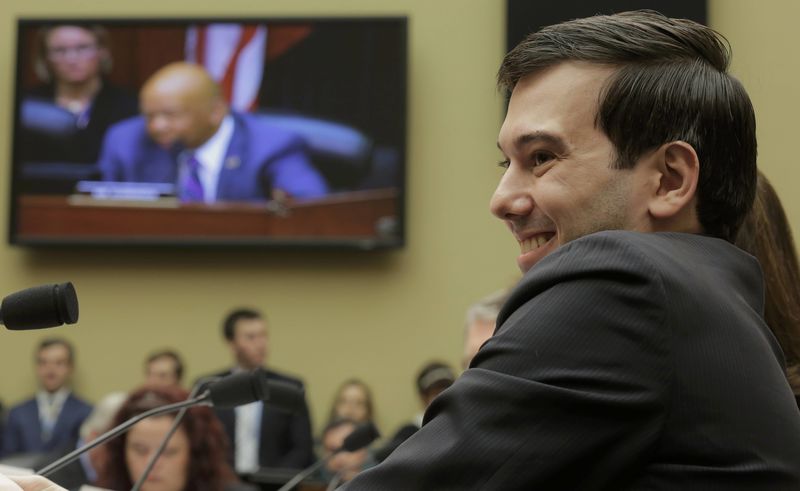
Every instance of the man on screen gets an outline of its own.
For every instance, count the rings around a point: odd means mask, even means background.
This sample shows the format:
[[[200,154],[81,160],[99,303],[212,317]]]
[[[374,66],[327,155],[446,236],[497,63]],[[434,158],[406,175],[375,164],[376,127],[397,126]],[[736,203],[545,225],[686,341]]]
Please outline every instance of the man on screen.
[[[308,159],[303,140],[293,132],[265,124],[258,116],[230,111],[217,84],[201,66],[177,61],[164,67],[147,80],[140,93],[141,115],[121,122],[110,128],[105,138],[99,164],[104,180],[122,182],[174,183],[180,200],[184,202],[256,201],[288,196],[294,198],[313,198],[325,195],[329,191],[326,182]]]
[[[780,349],[763,320],[762,277],[756,260],[731,244],[754,198],[756,178],[755,118],[750,100],[740,83],[727,73],[729,46],[715,31],[690,21],[669,19],[651,11],[579,19],[550,27],[530,36],[506,56],[499,72],[499,85],[512,93],[498,142],[506,170],[491,202],[491,211],[506,223],[522,248],[517,262],[525,274],[498,315],[496,333],[482,346],[468,370],[427,409],[424,426],[381,464],[353,479],[347,490],[440,490],[800,490],[800,415],[786,379]]]

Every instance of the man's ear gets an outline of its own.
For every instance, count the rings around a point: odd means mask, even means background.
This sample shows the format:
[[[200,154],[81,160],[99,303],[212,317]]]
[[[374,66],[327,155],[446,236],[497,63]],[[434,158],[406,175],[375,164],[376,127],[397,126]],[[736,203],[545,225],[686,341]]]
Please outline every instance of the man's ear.
[[[650,197],[648,210],[655,219],[670,219],[679,218],[685,210],[694,212],[695,199],[699,177],[699,160],[695,149],[688,143],[681,141],[675,141],[664,144],[655,152],[653,164],[658,179],[656,193]]]

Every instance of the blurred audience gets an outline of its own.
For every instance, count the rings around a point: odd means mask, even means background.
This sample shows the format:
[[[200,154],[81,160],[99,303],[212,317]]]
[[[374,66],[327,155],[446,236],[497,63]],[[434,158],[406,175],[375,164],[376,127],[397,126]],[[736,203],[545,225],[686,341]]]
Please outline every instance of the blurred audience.
[[[434,399],[442,392],[453,384],[455,380],[455,373],[448,364],[436,361],[426,364],[420,371],[416,380],[416,386],[422,407],[422,411],[416,415],[412,421],[402,426],[384,446],[375,452],[375,456],[378,462],[382,462],[399,446],[421,428],[424,416],[424,412]]]
[[[305,141],[299,136],[288,130],[267,124],[255,115],[230,111],[217,84],[201,66],[179,61],[163,67],[146,81],[140,93],[141,116],[123,121],[110,129],[105,139],[99,164],[104,180],[123,182],[176,183],[178,196],[183,202],[262,201],[277,197],[314,198],[328,194],[328,184],[307,157]]]
[[[369,421],[374,421],[374,406],[372,394],[369,388],[363,381],[356,379],[349,379],[342,384],[337,391],[334,401],[329,414],[328,421],[330,422],[341,419],[349,420],[358,423]]]
[[[337,483],[349,481],[363,470],[375,466],[376,462],[368,447],[354,452],[341,451],[331,457],[321,471],[321,477],[326,481],[331,483],[330,489],[334,489]],[[323,458],[330,456],[343,445],[345,439],[359,424],[351,419],[341,418],[335,419],[328,423],[323,431],[321,439],[324,454]]]
[[[787,377],[800,406],[800,269],[796,250],[791,229],[778,195],[764,174],[759,171],[758,176],[756,197],[752,208],[739,231],[736,241],[738,246],[756,257],[760,263],[763,271],[765,286],[765,303],[764,316],[767,324],[777,339],[784,353],[787,367]]]
[[[189,409],[141,488],[142,491],[222,491],[237,487],[238,480],[225,458],[227,442],[221,426],[210,408],[202,406]],[[137,423],[125,434],[109,441],[105,446],[107,454],[98,476],[98,486],[117,491],[128,491],[142,474],[150,458],[155,452],[174,421],[174,415],[164,415],[145,419]],[[134,391],[126,400],[112,422],[114,426],[153,408],[185,400],[189,393],[178,387],[160,387],[148,386]]]
[[[25,94],[28,98],[51,103],[63,109],[74,116],[74,128],[71,136],[35,134],[22,148],[21,161],[96,163],[104,134],[110,125],[138,113],[138,103],[135,96],[111,84],[105,77],[110,73],[112,66],[109,33],[100,25],[78,24],[60,24],[41,29],[36,36],[34,50],[34,70],[42,84]]]
[[[462,359],[462,368],[467,369],[472,360],[484,342],[490,338],[494,332],[497,318],[501,308],[508,298],[510,290],[504,289],[490,294],[468,308],[466,315],[466,320],[464,336],[464,349]]]
[[[237,472],[241,474],[252,473],[264,467],[301,469],[313,462],[311,427],[308,409],[304,399],[301,409],[292,413],[282,411],[258,402],[234,408],[214,408],[233,446],[231,459]],[[239,308],[233,311],[224,319],[222,332],[236,364],[232,368],[212,375],[223,376],[244,371],[250,371],[265,365],[269,348],[267,321],[261,313],[252,309]],[[270,379],[284,381],[304,388],[300,380],[267,368],[267,375]]]
[[[12,408],[9,413],[2,444],[2,456],[6,457],[14,454],[51,452],[63,447],[73,445],[78,438],[79,428],[92,410],[91,406],[74,395],[69,387],[70,377],[74,369],[75,358],[73,346],[66,340],[59,338],[44,339],[38,346],[35,353],[36,375],[39,387],[34,397]]]
[[[179,354],[172,350],[160,350],[149,355],[145,363],[145,385],[166,386],[172,386],[181,387],[184,369],[183,362]]]
[[[111,424],[116,414],[128,397],[126,393],[116,392],[103,397],[95,406],[89,416],[80,427],[80,436],[77,442],[45,456],[38,461],[32,468],[37,469],[42,468],[74,450],[91,442],[111,428]],[[97,470],[101,468],[104,462],[105,448],[101,445],[81,455],[78,460],[60,469],[49,476],[50,480],[69,490],[78,490],[84,485],[91,485],[97,482]]]

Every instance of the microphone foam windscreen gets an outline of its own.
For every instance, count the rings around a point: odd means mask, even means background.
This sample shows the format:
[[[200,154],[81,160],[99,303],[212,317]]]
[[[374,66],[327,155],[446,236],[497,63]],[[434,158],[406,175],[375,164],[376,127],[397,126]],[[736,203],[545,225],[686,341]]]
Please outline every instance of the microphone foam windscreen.
[[[269,402],[271,407],[288,412],[296,412],[301,406],[304,399],[304,390],[296,384],[279,380],[268,380],[269,392]]]
[[[234,407],[266,399],[269,394],[266,377],[262,375],[264,370],[258,369],[252,372],[235,373],[213,383],[208,387],[210,399],[215,407]]]
[[[78,303],[75,290],[71,282],[59,284],[39,286],[23,290],[9,295],[4,298],[0,307],[3,323],[8,329],[17,330],[24,330],[54,327],[64,324],[74,324],[78,319]]]
[[[340,450],[351,452],[359,450],[367,446],[380,436],[379,432],[372,422],[365,422],[357,426],[345,439]]]

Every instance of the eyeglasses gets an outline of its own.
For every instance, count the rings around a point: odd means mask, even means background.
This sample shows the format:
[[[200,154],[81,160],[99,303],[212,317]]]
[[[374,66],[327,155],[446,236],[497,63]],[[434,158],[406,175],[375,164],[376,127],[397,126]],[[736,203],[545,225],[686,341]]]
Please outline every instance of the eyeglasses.
[[[82,44],[68,47],[54,47],[47,50],[48,57],[54,59],[65,59],[71,55],[71,54],[78,58],[88,58],[95,55],[98,49],[97,44]]]

